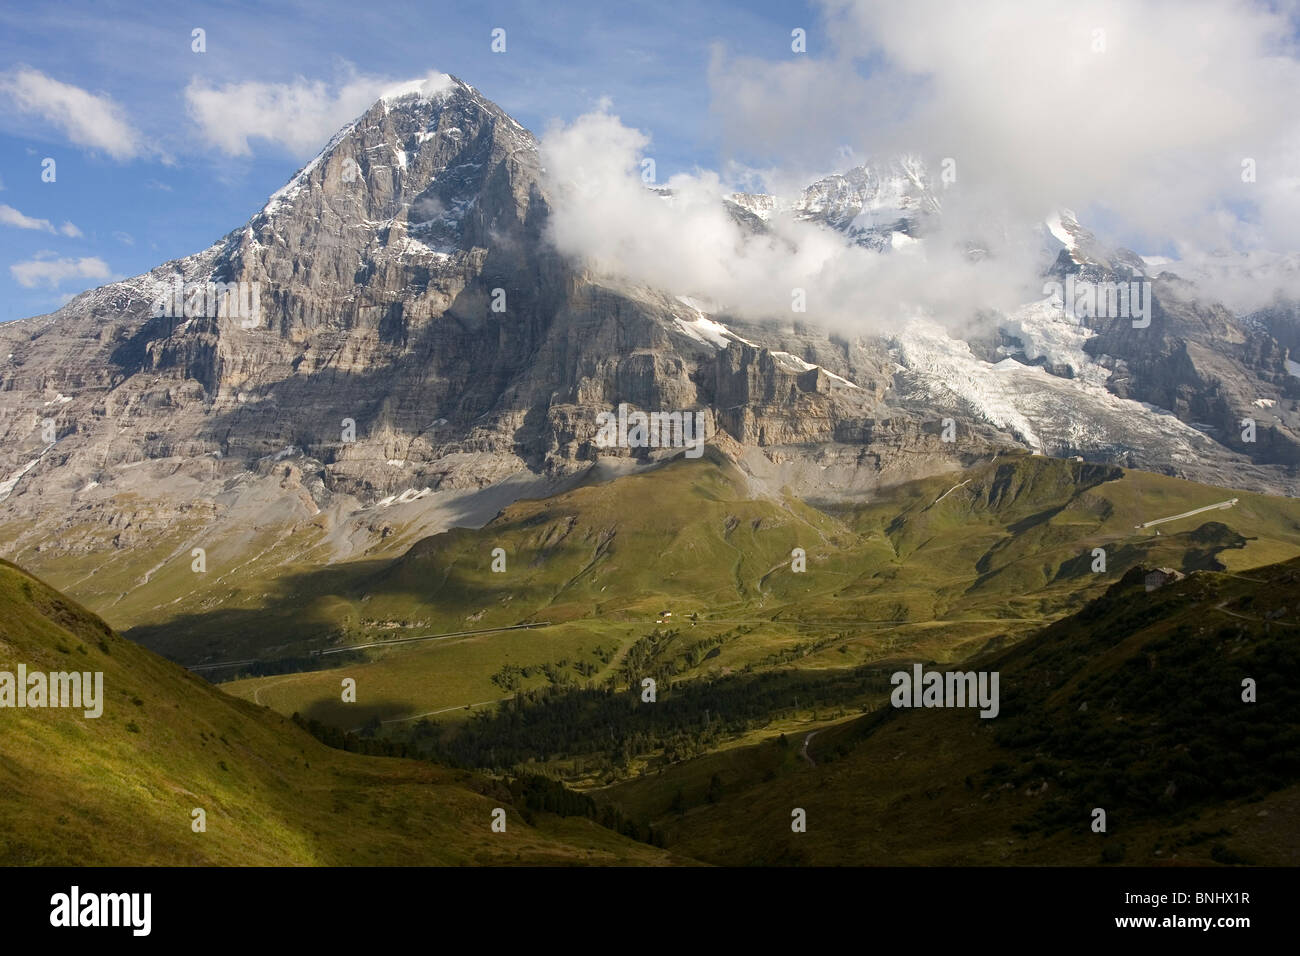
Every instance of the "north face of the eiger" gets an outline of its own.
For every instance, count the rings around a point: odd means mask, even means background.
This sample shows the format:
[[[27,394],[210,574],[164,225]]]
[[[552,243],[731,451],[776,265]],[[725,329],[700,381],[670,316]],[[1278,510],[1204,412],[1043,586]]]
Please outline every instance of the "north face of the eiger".
[[[626,407],[643,413],[691,413],[715,445],[766,486],[825,501],[951,468],[1011,447],[1114,463],[1245,488],[1293,493],[1299,453],[1296,366],[1266,323],[1241,320],[1184,281],[1153,269],[1132,253],[1106,250],[1066,212],[1043,225],[1043,281],[1066,291],[985,322],[963,340],[938,324],[908,322],[887,333],[848,337],[823,330],[779,303],[765,321],[742,321],[690,296],[690,289],[650,288],[594,275],[556,252],[546,236],[552,202],[536,139],[498,107],[456,78],[442,77],[392,90],[346,127],[248,222],[202,252],[78,296],[53,314],[0,325],[0,514],[7,530],[0,547],[10,555],[96,554],[153,545],[164,549],[132,572],[145,579],[170,555],[159,536],[164,528],[219,529],[225,541],[267,527],[327,561],[458,524],[480,524],[511,500],[562,489],[592,467],[619,470],[682,452],[680,442],[599,441],[601,417]],[[739,194],[720,200],[755,231],[777,213],[820,224],[888,257],[921,242],[943,210],[934,176],[916,158],[904,157],[860,166],[819,181],[792,198]]]

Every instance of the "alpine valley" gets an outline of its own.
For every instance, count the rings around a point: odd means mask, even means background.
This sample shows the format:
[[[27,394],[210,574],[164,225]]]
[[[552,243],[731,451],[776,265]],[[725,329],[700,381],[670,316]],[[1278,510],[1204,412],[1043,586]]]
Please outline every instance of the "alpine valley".
[[[685,288],[655,288],[597,270],[559,251],[550,232],[557,196],[535,137],[468,84],[444,74],[391,90],[341,131],[250,220],[198,253],[76,296],[56,312],[0,325],[0,557],[0,667],[105,672],[104,715],[52,747],[56,715],[28,710],[0,750],[0,861],[50,863],[78,832],[106,862],[385,863],[1299,863],[1300,741],[1294,719],[1300,675],[1300,331],[1293,302],[1239,315],[1215,299],[1215,274],[1183,275],[1101,242],[1065,209],[1041,223],[1036,285],[1119,284],[1146,291],[1149,325],[1109,314],[1074,316],[1049,297],[1008,312],[911,320],[849,336],[774,303],[768,318],[741,317]],[[845,170],[787,196],[734,193],[716,200],[750,236],[796,220],[889,261],[925,250],[944,218],[943,187],[919,159],[900,155]],[[992,711],[890,707],[891,674],[995,670]],[[252,313],[158,305],[213,282],[256,291]],[[204,805],[221,838],[187,850],[189,807]],[[520,844],[492,845],[487,811],[506,805]],[[96,845],[89,818],[121,821],[118,847]],[[630,420],[685,441],[628,441]],[[344,826],[337,807],[370,806],[363,833]],[[384,822],[400,818],[431,830],[414,844]],[[1111,808],[1105,839],[1087,829],[1091,806]],[[99,784],[76,787],[76,761],[94,758]],[[1255,706],[1241,704],[1243,677],[1268,683]],[[808,840],[790,832],[790,807],[808,808]],[[41,823],[19,821],[19,801],[44,807]],[[258,820],[236,837],[220,820]]]

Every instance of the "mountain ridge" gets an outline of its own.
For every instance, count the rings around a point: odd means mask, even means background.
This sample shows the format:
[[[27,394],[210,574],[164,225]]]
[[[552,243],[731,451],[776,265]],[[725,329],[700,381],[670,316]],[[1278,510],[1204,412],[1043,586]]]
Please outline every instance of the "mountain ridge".
[[[687,294],[599,276],[560,255],[547,239],[551,194],[534,137],[473,88],[450,76],[379,99],[288,181],[254,217],[206,250],[79,296],[55,313],[0,327],[0,511],[3,553],[42,563],[97,552],[137,564],[141,581],[191,550],[133,554],[162,527],[193,528],[196,535],[248,544],[263,532],[316,553],[327,562],[387,549],[398,539],[483,523],[513,498],[556,493],[597,467],[639,470],[671,456],[672,449],[601,448],[595,441],[597,415],[619,407],[699,411],[714,444],[745,465],[755,489],[787,490],[813,501],[845,500],[1017,448],[1180,475],[1227,486],[1294,494],[1297,459],[1293,430],[1300,387],[1277,340],[1157,278],[1151,329],[1135,331],[1125,317],[1066,324],[1049,304],[1035,303],[962,340],[940,323],[914,322],[889,335],[843,336],[791,315],[758,322],[713,312]],[[919,166],[902,164],[893,176],[869,170],[813,184],[800,210],[830,229],[925,236],[924,218],[942,215]],[[177,274],[185,281],[257,284],[260,309],[249,326],[233,315],[157,315],[156,300]],[[1092,252],[1057,260],[1058,273],[1104,281],[1124,259]],[[865,195],[884,216],[879,223],[848,214]],[[1258,441],[1238,440],[1238,417],[1258,417]],[[901,233],[894,212],[911,214]]]

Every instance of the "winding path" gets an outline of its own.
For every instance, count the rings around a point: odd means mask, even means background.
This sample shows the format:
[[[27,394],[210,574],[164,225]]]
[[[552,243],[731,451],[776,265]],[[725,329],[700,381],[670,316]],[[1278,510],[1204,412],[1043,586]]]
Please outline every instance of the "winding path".
[[[801,755],[811,766],[816,767],[815,761],[809,753],[809,745],[814,736],[821,732],[817,730],[808,733],[805,737],[802,746]]]

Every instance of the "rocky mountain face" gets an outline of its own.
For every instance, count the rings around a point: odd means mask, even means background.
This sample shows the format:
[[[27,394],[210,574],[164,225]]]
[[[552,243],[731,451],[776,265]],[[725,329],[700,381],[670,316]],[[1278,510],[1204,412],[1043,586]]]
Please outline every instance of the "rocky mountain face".
[[[842,337],[782,315],[757,323],[709,313],[678,290],[652,289],[592,275],[547,242],[550,196],[533,136],[472,88],[450,77],[393,91],[344,129],[249,222],[198,254],[78,296],[54,314],[0,325],[0,551],[38,569],[61,554],[142,548],[182,517],[223,533],[266,527],[328,536],[332,559],[368,551],[400,530],[424,533],[483,521],[514,497],[551,493],[599,469],[636,467],[673,453],[672,449],[603,447],[596,440],[600,412],[698,410],[715,441],[751,472],[759,494],[786,488],[814,500],[864,494],[883,484],[942,471],[1010,446],[1107,461],[1273,492],[1295,493],[1298,387],[1285,347],[1260,323],[1244,323],[1171,276],[1155,276],[1152,326],[1138,332],[1126,318],[1064,321],[1042,302],[998,318],[990,335],[964,340],[918,322],[891,336]],[[819,223],[885,255],[919,239],[942,209],[922,166],[906,158],[824,179],[791,201],[751,194],[730,196],[732,213],[761,230],[774,214]],[[1051,276],[1147,277],[1132,253],[1107,254],[1071,220]],[[234,296],[177,308],[176,283],[183,291],[218,282]],[[1242,441],[1239,418],[1257,418],[1257,441]]]
[[[1150,288],[1149,325],[1141,327],[1128,316],[1096,316],[1082,321],[1094,333],[1083,346],[1090,357],[1111,372],[1106,385],[1113,394],[1172,411],[1182,421],[1213,437],[1216,443],[1250,458],[1256,465],[1275,466],[1280,475],[1294,477],[1300,461],[1300,381],[1287,364],[1288,347],[1273,329],[1254,318],[1239,318],[1179,275],[1154,269],[1132,251],[1106,249],[1068,213],[1053,224],[1065,235],[1067,248],[1062,250],[1050,274],[1062,278],[1075,277],[1095,284],[1147,282]],[[1253,423],[1253,431],[1244,426],[1246,419]]]
[[[736,193],[727,198],[729,202],[766,223],[776,213],[785,213],[799,221],[816,223],[842,232],[857,244],[880,252],[909,241],[923,233],[928,220],[941,212],[941,203],[922,162],[914,157],[903,156],[872,163],[826,177],[808,186],[796,197],[789,201],[762,194]]]

